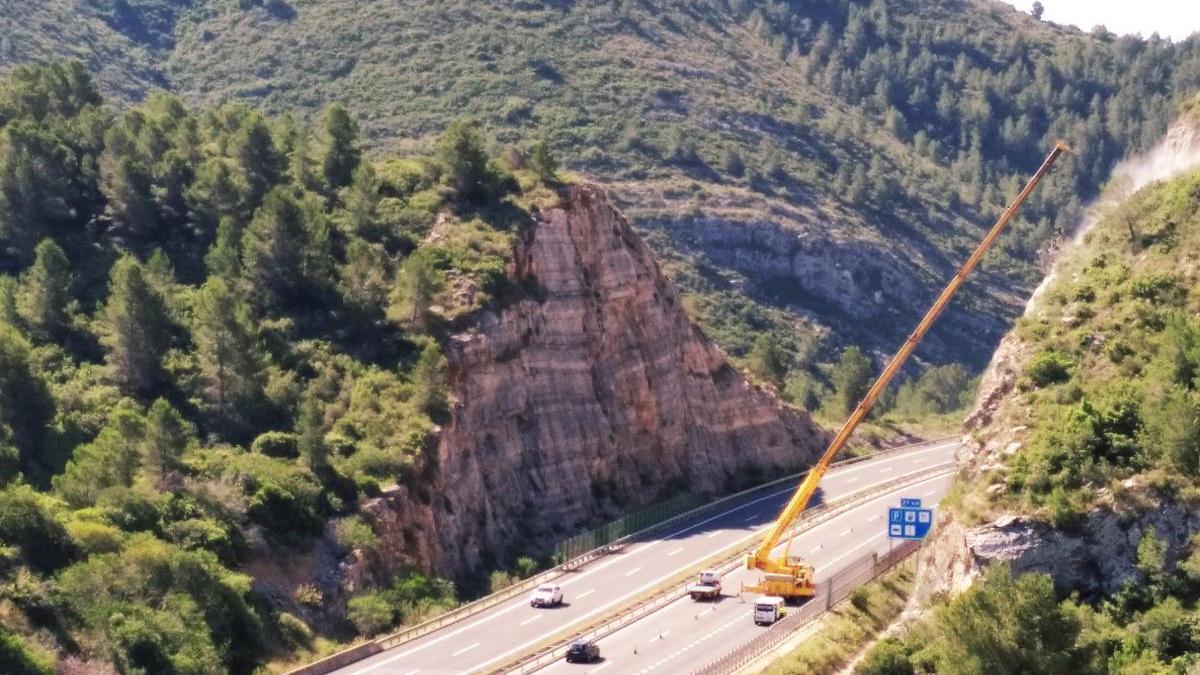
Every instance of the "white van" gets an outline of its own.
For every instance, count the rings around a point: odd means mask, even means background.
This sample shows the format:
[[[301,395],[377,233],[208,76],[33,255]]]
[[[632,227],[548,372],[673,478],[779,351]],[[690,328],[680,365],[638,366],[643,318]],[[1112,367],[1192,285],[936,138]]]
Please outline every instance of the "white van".
[[[774,596],[765,596],[760,598],[755,602],[754,609],[754,621],[756,625],[771,625],[786,615],[785,601],[782,597]]]

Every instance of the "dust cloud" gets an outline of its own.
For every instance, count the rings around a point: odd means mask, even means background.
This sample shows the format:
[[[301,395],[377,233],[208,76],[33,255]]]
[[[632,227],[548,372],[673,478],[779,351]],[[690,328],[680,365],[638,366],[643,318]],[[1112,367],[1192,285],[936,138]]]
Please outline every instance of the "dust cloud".
[[[1200,166],[1200,131],[1195,124],[1181,122],[1172,126],[1161,140],[1147,152],[1123,160],[1115,166],[1108,183],[1099,199],[1088,206],[1081,220],[1069,233],[1071,245],[1078,244],[1086,234],[1105,214],[1146,185],[1173,177],[1194,168]],[[1055,276],[1051,270],[1032,294],[1025,307],[1025,315],[1031,314],[1038,298]]]

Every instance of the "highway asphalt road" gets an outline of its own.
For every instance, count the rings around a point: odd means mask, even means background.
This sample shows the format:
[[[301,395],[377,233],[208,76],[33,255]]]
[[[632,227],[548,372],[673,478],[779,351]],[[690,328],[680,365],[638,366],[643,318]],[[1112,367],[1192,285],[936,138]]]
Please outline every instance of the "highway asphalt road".
[[[691,673],[770,628],[755,625],[751,616],[755,594],[736,595],[742,583],[755,582],[761,573],[740,567],[723,578],[724,597],[719,602],[696,602],[687,597],[670,604],[598,642],[603,660],[594,664],[568,664],[562,661],[538,671],[539,675],[601,673],[612,675],[643,675],[649,673]],[[818,584],[874,552],[885,554],[891,546],[884,533],[888,506],[898,506],[900,496],[921,498],[925,504],[936,504],[951,483],[952,475],[944,475],[886,494],[797,536],[792,551],[800,552],[814,565]]]
[[[717,552],[735,544],[748,544],[768,527],[796,486],[788,484],[753,493],[726,504],[716,513],[708,512],[697,522],[683,522],[656,538],[629,546],[621,552],[603,558],[555,580],[564,588],[564,606],[534,610],[523,596],[491,608],[475,616],[336,671],[340,675],[455,675],[489,670],[530,650],[547,637],[572,628],[581,628],[679,574],[681,570],[701,564]],[[953,459],[957,441],[948,441],[878,458],[829,471],[814,502],[834,500]],[[828,550],[828,554],[813,555],[819,578],[824,566],[857,559],[859,552],[869,552],[860,539],[840,536],[839,525],[867,512],[860,509],[832,520],[817,530],[825,538],[816,552]],[[797,550],[808,551],[820,542],[806,536]],[[849,545],[858,547],[842,558],[830,559]],[[735,606],[737,598],[720,603],[721,608]],[[626,672],[624,668],[609,668],[610,672]],[[659,647],[667,647],[668,635]]]

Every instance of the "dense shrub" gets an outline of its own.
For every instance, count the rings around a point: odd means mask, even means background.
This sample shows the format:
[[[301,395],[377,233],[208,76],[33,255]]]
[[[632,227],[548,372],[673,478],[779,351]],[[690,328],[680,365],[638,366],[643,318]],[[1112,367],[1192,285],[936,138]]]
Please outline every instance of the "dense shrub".
[[[272,431],[260,435],[254,440],[251,446],[251,451],[277,458],[295,458],[299,456],[298,441],[296,434],[286,432]]]
[[[350,599],[347,606],[347,616],[361,635],[373,636],[389,629],[396,623],[396,612],[386,594],[381,592],[369,592]]]
[[[1045,349],[1034,356],[1026,367],[1025,374],[1035,386],[1042,387],[1066,381],[1070,376],[1073,363],[1068,356],[1054,349]]]
[[[361,550],[369,553],[374,552],[379,545],[379,539],[370,523],[360,515],[354,515],[338,521],[334,528],[335,539],[344,550]]]
[[[260,486],[250,498],[247,514],[251,521],[261,525],[286,540],[294,541],[320,533],[323,520],[317,511],[315,502],[309,499],[303,494],[298,494],[274,483],[269,482]]]
[[[0,544],[13,546],[21,552],[26,563],[43,572],[54,571],[69,563],[76,556],[77,552],[69,534],[48,500],[25,485],[16,485],[0,490]]]
[[[284,643],[294,649],[308,646],[313,638],[313,632],[306,623],[294,615],[287,612],[280,612],[276,618],[276,629]]]
[[[144,534],[134,535],[120,552],[95,555],[61,572],[58,584],[63,598],[86,626],[100,630],[113,623],[113,616],[123,616],[115,643],[125,653],[117,659],[133,667],[155,670],[168,663],[185,671],[203,670],[218,662],[234,672],[247,672],[262,658],[262,624],[249,601],[250,579],[224,569],[214,555],[205,551],[187,551]],[[208,630],[195,630],[197,626],[206,626]]]

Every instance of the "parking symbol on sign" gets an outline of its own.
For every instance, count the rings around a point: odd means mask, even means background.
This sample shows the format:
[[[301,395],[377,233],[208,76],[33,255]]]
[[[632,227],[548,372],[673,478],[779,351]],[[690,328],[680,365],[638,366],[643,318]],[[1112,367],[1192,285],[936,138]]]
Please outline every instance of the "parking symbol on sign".
[[[890,508],[888,514],[888,521],[887,534],[890,538],[903,539],[923,539],[932,527],[932,510],[919,508],[902,507],[900,508]],[[918,500],[903,500],[912,504]]]

